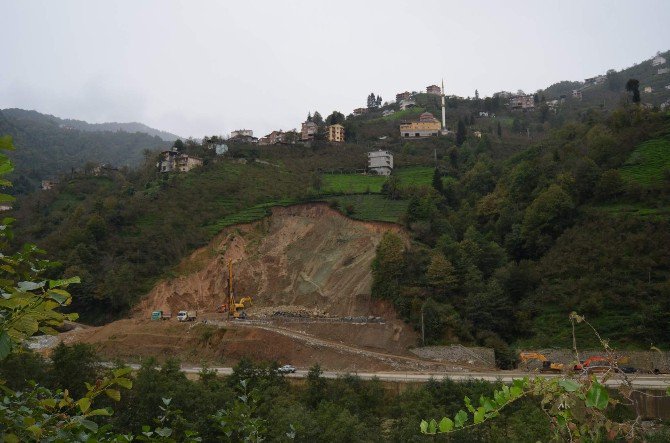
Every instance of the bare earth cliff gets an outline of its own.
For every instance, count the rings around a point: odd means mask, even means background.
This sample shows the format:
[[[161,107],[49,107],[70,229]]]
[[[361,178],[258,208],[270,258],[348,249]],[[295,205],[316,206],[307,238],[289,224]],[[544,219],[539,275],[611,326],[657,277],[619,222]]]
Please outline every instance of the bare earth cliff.
[[[279,308],[283,306],[303,307],[334,316],[389,315],[393,317],[392,312],[371,300],[371,266],[377,245],[386,231],[400,232],[400,228],[391,224],[362,222],[349,219],[322,203],[273,208],[271,217],[251,224],[232,226],[224,230],[207,246],[196,251],[177,268],[177,273],[183,276],[160,282],[136,308],[136,314],[145,317],[152,311],[160,309],[171,312],[186,309],[211,312],[224,302],[227,284],[227,262],[233,260],[236,297],[253,296],[254,310],[264,307]]]

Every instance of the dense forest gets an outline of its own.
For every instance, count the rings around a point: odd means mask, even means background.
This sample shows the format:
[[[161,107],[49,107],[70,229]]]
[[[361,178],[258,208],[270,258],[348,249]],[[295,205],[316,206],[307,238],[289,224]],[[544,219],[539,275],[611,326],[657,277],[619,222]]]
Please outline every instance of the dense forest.
[[[25,194],[40,188],[40,180],[57,178],[62,174],[70,174],[73,169],[83,169],[87,163],[108,164],[118,168],[125,167],[135,168],[143,162],[145,150],[156,151],[171,145],[157,135],[150,135],[144,132],[131,132],[103,127],[93,130],[82,122],[63,120],[36,112],[17,109],[0,110],[0,134],[12,136],[16,146],[20,148],[9,154],[14,164],[15,172],[12,176],[13,185],[12,194]],[[142,126],[130,128],[143,130]]]

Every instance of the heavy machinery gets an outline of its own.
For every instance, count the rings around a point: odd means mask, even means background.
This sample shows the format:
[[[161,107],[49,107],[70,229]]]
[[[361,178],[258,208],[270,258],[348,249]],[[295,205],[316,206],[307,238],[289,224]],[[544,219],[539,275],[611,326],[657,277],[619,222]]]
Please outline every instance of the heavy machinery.
[[[521,352],[520,355],[521,363],[525,364],[527,369],[528,369],[530,362],[535,361],[539,361],[542,365],[540,369],[543,372],[562,372],[564,369],[564,364],[560,363],[551,362],[542,354],[538,353],[526,352]]]
[[[228,267],[229,272],[228,281],[228,291],[227,302],[217,308],[217,312],[228,312],[228,318],[238,319],[242,318],[242,319],[246,318],[246,308],[252,305],[253,301],[250,296],[242,297],[239,301],[235,301],[233,286],[233,279],[232,260],[229,260]]]
[[[151,320],[168,320],[172,317],[171,313],[162,311],[163,310],[159,310],[157,311],[153,311],[151,315]]]

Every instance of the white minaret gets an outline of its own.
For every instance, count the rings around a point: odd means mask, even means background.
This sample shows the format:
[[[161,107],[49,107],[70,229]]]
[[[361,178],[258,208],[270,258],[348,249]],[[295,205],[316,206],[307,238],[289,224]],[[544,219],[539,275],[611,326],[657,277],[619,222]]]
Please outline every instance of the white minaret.
[[[445,97],[444,82],[442,78],[442,86],[441,93],[442,103],[441,101],[442,107],[442,132],[446,132],[446,125],[445,104]]]

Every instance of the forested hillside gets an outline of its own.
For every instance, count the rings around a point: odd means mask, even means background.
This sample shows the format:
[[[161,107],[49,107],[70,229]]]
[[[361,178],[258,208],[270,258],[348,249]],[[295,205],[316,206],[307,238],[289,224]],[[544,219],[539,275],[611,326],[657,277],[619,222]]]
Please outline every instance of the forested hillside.
[[[170,145],[158,136],[153,136],[143,132],[126,132],[122,130],[100,130],[78,129],[70,125],[64,120],[32,111],[11,109],[0,111],[0,134],[12,136],[17,149],[9,155],[16,167],[13,177],[14,193],[30,192],[38,187],[40,180],[55,177],[63,173],[70,173],[73,168],[83,168],[87,162],[107,163],[117,167],[137,167],[143,160],[145,150],[157,150]],[[78,127],[83,128],[85,122],[78,122]]]

